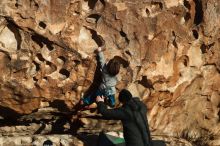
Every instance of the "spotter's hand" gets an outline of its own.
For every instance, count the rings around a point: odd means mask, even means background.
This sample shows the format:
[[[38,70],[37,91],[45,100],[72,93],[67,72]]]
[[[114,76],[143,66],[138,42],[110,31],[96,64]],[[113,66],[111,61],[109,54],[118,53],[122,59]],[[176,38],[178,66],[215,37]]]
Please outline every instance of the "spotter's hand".
[[[97,96],[96,98],[96,102],[104,102],[104,96]]]

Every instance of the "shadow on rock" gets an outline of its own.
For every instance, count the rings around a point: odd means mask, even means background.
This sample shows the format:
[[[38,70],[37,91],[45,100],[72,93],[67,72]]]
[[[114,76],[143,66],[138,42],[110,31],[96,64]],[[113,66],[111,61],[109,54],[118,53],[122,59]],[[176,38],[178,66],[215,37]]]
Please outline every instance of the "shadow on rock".
[[[17,120],[21,115],[12,109],[11,109],[7,107],[0,106],[0,115],[2,118],[0,121],[0,126],[9,125],[15,125],[17,122]]]

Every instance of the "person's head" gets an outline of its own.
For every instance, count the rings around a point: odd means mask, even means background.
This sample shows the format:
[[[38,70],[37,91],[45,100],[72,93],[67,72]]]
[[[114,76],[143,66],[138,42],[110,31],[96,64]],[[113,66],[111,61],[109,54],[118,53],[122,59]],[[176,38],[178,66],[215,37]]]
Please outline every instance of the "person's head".
[[[122,89],[119,94],[119,101],[124,104],[125,103],[131,100],[132,98],[132,94],[130,93],[131,92],[125,89]]]
[[[45,142],[44,140],[43,146],[53,146],[53,142],[50,140],[46,140]]]
[[[113,59],[110,60],[107,64],[107,70],[109,74],[109,75],[114,76],[115,76],[119,73],[120,69],[120,64],[117,60],[113,58]]]

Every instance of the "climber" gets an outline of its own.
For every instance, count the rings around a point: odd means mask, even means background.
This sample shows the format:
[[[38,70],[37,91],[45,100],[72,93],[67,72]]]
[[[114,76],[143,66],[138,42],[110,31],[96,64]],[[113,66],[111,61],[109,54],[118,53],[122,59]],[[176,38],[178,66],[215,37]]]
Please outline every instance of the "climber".
[[[111,107],[114,107],[115,105],[115,95],[116,91],[115,86],[117,83],[117,79],[116,75],[119,73],[120,69],[120,63],[116,60],[114,58],[112,59],[107,63],[105,62],[105,58],[103,53],[104,47],[98,47],[98,49],[96,51],[98,55],[98,61],[100,64],[100,69],[102,76],[101,82],[97,90],[95,91],[91,94],[87,96],[85,96],[81,99],[80,104],[84,106],[88,106],[93,103],[95,102],[96,96],[105,96],[107,104]]]
[[[113,109],[107,109],[106,105],[104,103],[104,96],[98,96],[96,97],[96,101],[98,105],[98,112],[102,114],[104,118],[115,120],[121,120],[123,125],[123,130],[126,146],[152,146],[152,141],[150,136],[150,132],[146,115],[147,110],[146,107],[143,102],[140,101],[139,98],[133,98],[131,93],[128,90],[124,89],[120,91],[119,96],[119,101],[123,104],[122,107],[117,108]]]

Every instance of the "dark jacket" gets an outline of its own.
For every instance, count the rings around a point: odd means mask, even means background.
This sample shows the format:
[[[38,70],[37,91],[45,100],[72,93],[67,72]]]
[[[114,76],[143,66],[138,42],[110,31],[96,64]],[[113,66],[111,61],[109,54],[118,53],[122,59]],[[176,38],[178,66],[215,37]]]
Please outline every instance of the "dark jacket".
[[[151,141],[149,128],[147,119],[146,114],[147,110],[145,105],[137,98],[133,98],[132,100],[122,106],[122,107],[114,109],[107,109],[106,105],[102,102],[98,102],[98,109],[101,114],[106,118],[108,119],[121,120],[123,125],[123,129],[124,137],[126,144],[126,146],[151,146]]]

